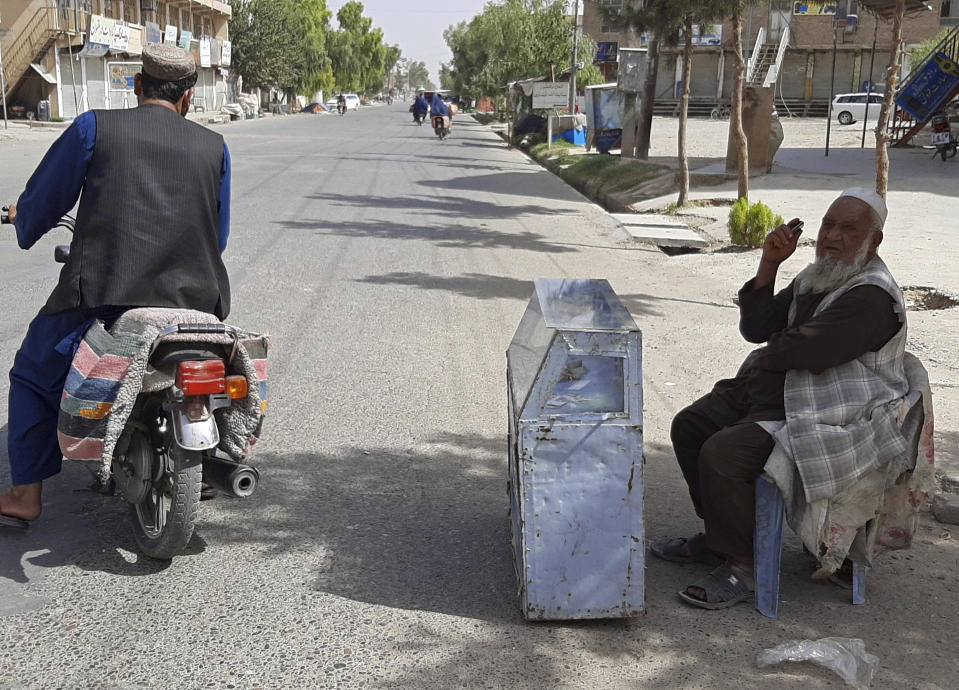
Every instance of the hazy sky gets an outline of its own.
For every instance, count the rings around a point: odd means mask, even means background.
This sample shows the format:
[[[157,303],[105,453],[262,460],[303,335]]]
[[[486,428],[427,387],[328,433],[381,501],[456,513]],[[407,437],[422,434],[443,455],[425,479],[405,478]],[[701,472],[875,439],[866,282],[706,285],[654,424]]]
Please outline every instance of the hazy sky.
[[[372,18],[374,26],[382,28],[386,44],[399,44],[404,57],[425,62],[433,82],[438,82],[439,64],[450,60],[451,56],[443,38],[443,32],[448,26],[471,18],[481,12],[487,0],[361,0],[364,6],[364,16]],[[327,7],[333,11],[335,24],[335,14],[348,0],[328,0]]]

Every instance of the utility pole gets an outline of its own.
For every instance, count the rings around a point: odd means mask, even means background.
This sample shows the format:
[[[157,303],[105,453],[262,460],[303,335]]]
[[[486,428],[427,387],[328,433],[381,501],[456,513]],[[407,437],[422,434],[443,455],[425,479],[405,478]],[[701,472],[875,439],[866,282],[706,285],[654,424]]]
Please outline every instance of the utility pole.
[[[577,81],[576,77],[578,56],[578,46],[579,30],[578,25],[579,11],[579,0],[574,0],[573,49],[572,53],[571,70],[569,85],[569,112],[572,116],[575,112],[577,89],[576,85]]]

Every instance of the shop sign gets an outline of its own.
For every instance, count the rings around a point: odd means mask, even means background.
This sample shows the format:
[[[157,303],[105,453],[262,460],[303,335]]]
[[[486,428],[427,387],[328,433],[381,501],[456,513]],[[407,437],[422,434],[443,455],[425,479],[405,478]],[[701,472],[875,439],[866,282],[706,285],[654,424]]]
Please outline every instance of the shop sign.
[[[166,25],[165,30],[164,38],[163,43],[171,45],[177,45],[177,38],[178,30],[175,25]]]
[[[722,42],[722,24],[714,24],[712,25],[692,25],[692,45],[697,46],[719,46]]]
[[[129,43],[126,52],[131,55],[140,55],[142,52],[142,39],[143,33],[141,29],[136,27],[129,27]]]
[[[944,102],[952,96],[959,85],[959,66],[944,53],[939,52],[923,66],[919,74],[908,83],[895,98],[895,103],[919,122],[924,122],[937,112]]]
[[[838,3],[834,0],[807,0],[794,2],[793,15],[836,15]]]
[[[544,109],[563,108],[568,106],[569,102],[569,84],[560,82],[533,82],[532,107],[535,109]]]
[[[221,64],[221,58],[222,42],[218,39],[210,39],[211,51],[211,62],[213,66],[217,66]]]
[[[618,50],[618,42],[597,42],[597,51],[595,63],[616,62]]]
[[[180,34],[179,46],[185,50],[190,50],[190,45],[192,37],[192,31],[182,30]]]
[[[222,47],[220,64],[227,67],[231,66],[231,41],[227,40],[222,40]]]
[[[100,58],[105,57],[109,49],[108,45],[97,43],[92,43],[88,41],[84,45],[84,46],[78,54],[81,58]]]
[[[125,52],[128,50],[130,41],[130,28],[123,22],[118,21],[114,23],[114,28],[112,40],[110,46],[111,51]]]
[[[160,27],[156,22],[145,21],[146,44],[158,44],[163,42],[163,35]]]
[[[91,15],[89,35],[89,43],[99,44],[104,45],[109,47],[112,43],[116,21],[112,19],[99,15]]]
[[[210,39],[206,38],[202,38],[199,43],[199,48],[200,58],[199,63],[200,67],[207,68],[212,67],[211,56],[211,48]]]
[[[114,91],[129,92],[134,90],[134,81],[135,77],[141,70],[141,63],[108,63],[109,83],[109,87],[110,91]]]

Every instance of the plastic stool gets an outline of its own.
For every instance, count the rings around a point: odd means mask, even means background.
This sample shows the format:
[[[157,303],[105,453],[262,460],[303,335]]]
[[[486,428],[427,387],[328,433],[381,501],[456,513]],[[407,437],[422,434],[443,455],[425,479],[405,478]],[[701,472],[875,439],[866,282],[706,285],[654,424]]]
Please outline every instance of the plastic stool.
[[[754,550],[755,594],[756,608],[764,615],[771,618],[777,618],[778,614],[782,540],[784,526],[785,508],[783,499],[777,486],[762,475],[756,480]],[[853,604],[865,604],[865,590],[866,568],[864,564],[853,561]]]

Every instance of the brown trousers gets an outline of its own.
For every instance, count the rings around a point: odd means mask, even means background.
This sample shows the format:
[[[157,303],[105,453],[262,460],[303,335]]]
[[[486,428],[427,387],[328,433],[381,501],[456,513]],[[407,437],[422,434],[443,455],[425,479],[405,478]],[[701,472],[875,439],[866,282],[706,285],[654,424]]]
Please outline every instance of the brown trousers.
[[[774,445],[772,437],[756,423],[742,421],[749,413],[748,405],[739,396],[725,394],[719,387],[679,412],[672,422],[671,437],[675,453],[688,487],[697,514],[704,520],[707,546],[719,553],[752,560],[755,517],[755,481],[761,474]]]

